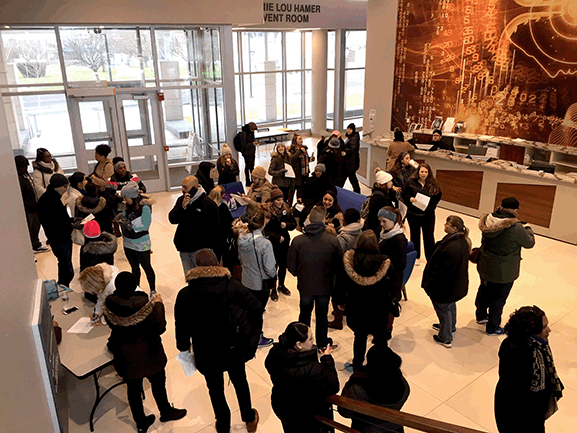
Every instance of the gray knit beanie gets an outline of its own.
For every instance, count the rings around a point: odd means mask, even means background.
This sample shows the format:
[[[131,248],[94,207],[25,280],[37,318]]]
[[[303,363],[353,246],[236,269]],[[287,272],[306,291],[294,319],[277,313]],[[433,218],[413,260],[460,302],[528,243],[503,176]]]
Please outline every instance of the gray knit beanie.
[[[133,199],[138,197],[139,192],[139,188],[137,183],[133,181],[131,181],[123,187],[121,191],[121,196],[124,197]]]

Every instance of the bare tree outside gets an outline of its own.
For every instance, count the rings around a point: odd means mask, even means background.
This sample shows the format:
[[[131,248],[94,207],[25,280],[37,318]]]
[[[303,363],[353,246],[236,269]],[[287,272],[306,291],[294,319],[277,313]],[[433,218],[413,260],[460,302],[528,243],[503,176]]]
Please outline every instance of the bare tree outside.
[[[20,41],[12,53],[16,61],[16,65],[21,74],[26,78],[39,78],[45,76],[48,62],[48,54],[46,46],[38,41]]]
[[[101,67],[103,71],[105,71],[106,59],[106,50],[104,36],[93,34],[88,34],[87,36],[81,37],[75,37],[64,41],[64,46],[65,54],[69,56],[70,59],[74,60],[79,64],[87,67],[93,71],[97,81],[101,80],[97,72]]]

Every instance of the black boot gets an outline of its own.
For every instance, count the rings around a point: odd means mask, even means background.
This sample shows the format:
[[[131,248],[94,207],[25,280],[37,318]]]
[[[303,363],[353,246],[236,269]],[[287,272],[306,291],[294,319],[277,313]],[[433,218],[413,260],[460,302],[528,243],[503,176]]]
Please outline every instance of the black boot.
[[[155,415],[148,415],[140,426],[137,423],[137,429],[138,433],[146,433],[151,425],[155,422]]]

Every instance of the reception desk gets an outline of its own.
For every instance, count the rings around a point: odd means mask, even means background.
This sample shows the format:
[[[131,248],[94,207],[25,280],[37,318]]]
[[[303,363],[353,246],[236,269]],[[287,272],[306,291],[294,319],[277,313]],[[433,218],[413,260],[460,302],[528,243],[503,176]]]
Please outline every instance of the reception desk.
[[[431,152],[416,150],[413,158],[418,162],[426,162],[431,166],[443,190],[443,198],[440,203],[441,207],[468,215],[478,217],[495,209],[503,197],[514,196],[520,200],[520,219],[529,222],[537,234],[572,243],[577,245],[577,225],[574,220],[577,209],[577,173],[550,174],[526,169],[518,164],[501,160],[490,162],[466,158],[466,155],[444,151]],[[367,185],[374,184],[374,169],[377,167],[386,168],[388,140],[376,140],[361,142],[361,167],[358,174]]]

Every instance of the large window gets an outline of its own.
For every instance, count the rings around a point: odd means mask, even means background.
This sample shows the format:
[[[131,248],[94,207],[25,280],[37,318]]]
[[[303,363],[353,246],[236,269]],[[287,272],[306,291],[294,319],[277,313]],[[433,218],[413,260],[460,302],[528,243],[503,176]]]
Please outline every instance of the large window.
[[[295,129],[304,129],[310,126],[311,106],[312,32],[244,31],[237,31],[233,34],[235,70],[237,122],[239,126],[252,121],[262,126],[277,126]]]
[[[364,90],[366,53],[366,31],[345,31],[345,51],[344,68],[345,72],[344,81],[344,120],[342,128],[345,129],[348,124],[352,122],[358,127],[362,126],[363,118]]]

